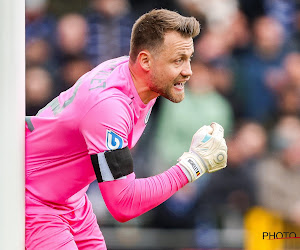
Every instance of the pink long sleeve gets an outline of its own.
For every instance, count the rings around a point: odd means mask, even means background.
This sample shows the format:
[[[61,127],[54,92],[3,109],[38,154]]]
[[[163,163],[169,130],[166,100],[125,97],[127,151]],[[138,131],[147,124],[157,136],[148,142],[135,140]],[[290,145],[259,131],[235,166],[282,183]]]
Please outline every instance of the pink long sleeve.
[[[179,166],[173,166],[168,170],[161,174],[152,177],[140,179],[136,179],[134,172],[126,177],[128,178],[99,183],[99,186],[104,200],[108,209],[114,218],[120,222],[125,222],[146,212],[157,206],[166,200],[182,187],[188,183],[188,179]]]

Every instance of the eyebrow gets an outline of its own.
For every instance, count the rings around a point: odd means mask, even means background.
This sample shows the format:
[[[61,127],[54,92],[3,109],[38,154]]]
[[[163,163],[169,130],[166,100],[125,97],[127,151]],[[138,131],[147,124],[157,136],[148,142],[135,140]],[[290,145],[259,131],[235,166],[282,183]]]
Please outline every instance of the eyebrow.
[[[194,48],[189,48],[187,49],[180,49],[174,54],[179,55],[184,55],[185,56],[186,55],[191,51],[193,55],[195,51],[194,52]],[[191,49],[193,50],[190,50]]]
[[[194,50],[191,55],[192,56],[188,56],[188,54],[182,53],[181,52],[177,54],[175,54],[175,57],[179,56],[184,57],[193,57],[194,53]]]

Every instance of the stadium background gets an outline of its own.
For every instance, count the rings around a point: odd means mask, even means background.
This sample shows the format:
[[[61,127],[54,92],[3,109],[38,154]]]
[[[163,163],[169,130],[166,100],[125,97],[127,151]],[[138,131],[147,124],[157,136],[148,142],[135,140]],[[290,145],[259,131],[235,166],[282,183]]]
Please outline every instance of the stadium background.
[[[296,232],[300,237],[300,116],[300,2],[296,0],[164,0],[157,1],[125,0],[75,0],[71,1],[47,0],[26,0],[26,115],[33,115],[60,92],[72,86],[80,76],[101,62],[111,58],[128,54],[131,28],[135,20],[142,14],[154,8],[166,8],[177,11],[182,14],[195,16],[201,23],[201,35],[195,39],[195,54],[192,61],[193,75],[187,87],[185,100],[179,104],[173,104],[160,98],[153,109],[147,128],[139,143],[132,151],[135,163],[135,171],[138,177],[144,177],[159,173],[170,167],[189,146],[192,135],[200,126],[215,121],[224,126],[229,150],[228,166],[225,170],[205,176],[201,180],[187,186],[157,208],[133,220],[123,224],[116,222],[107,211],[97,186],[93,183],[88,192],[108,247],[113,250],[122,249],[142,250],[155,249],[271,249],[300,249],[300,239],[270,240],[263,239],[263,232]]]

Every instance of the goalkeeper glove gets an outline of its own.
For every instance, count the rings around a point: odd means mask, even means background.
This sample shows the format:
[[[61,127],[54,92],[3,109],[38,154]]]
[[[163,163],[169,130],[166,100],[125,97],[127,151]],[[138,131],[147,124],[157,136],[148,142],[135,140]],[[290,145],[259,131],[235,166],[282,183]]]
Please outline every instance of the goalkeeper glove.
[[[178,160],[180,166],[187,176],[190,182],[194,181],[204,174],[206,172],[211,173],[226,167],[227,163],[227,148],[226,143],[224,137],[224,130],[222,126],[216,123],[212,123],[211,126],[204,126],[199,129],[193,136],[189,152],[185,152]]]

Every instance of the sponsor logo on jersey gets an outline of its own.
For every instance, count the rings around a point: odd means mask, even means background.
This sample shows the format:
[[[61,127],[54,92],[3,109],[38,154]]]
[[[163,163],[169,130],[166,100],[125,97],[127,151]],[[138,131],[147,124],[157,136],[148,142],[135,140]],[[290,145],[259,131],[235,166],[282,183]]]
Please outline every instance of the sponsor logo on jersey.
[[[147,114],[144,121],[145,123],[146,124],[147,124],[152,110],[152,106],[147,113]]]
[[[110,130],[106,130],[106,146],[109,150],[113,150],[120,149],[123,147],[123,138],[115,133],[114,131]]]

